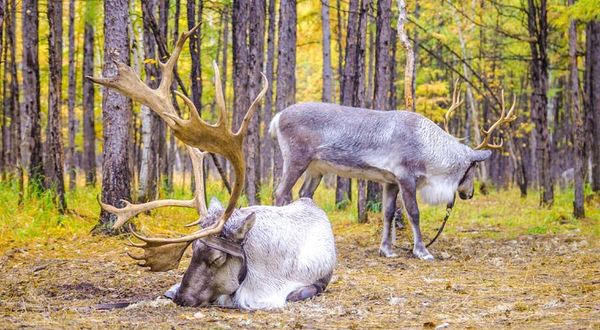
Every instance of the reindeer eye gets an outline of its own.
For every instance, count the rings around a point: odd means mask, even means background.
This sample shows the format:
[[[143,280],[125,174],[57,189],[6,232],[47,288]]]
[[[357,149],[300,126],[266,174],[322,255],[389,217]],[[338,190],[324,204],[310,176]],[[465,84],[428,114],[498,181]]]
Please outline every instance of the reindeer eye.
[[[226,258],[225,254],[221,253],[214,257],[210,263],[211,265],[218,266],[222,265],[225,262]]]

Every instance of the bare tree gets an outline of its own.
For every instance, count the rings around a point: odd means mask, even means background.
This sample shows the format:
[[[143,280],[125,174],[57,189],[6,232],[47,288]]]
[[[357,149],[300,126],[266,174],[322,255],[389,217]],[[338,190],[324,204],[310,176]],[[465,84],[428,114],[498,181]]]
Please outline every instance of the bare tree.
[[[531,115],[536,128],[536,154],[540,185],[540,205],[552,205],[554,197],[554,185],[551,170],[550,148],[548,126],[547,112],[548,72],[549,62],[547,52],[547,36],[548,32],[547,11],[547,4],[546,0],[528,0],[527,17],[528,28],[531,41],[529,42],[532,56],[531,67],[531,84],[533,88],[533,92],[531,98]]]
[[[263,182],[267,184],[272,176],[273,148],[273,142],[268,133],[269,125],[273,115],[273,87],[269,88],[265,97],[265,101],[263,110],[264,114],[263,116],[264,126],[262,143],[261,148],[261,152],[262,156],[261,161],[261,168],[262,166],[261,177]],[[267,80],[272,84],[274,78],[275,48],[275,29],[276,25],[275,0],[269,0],[268,11],[268,21],[267,48],[266,71]]]
[[[357,63],[355,83],[353,93],[353,106],[363,108],[367,105],[365,103],[366,74],[366,49],[367,31],[368,17],[370,5],[370,0],[362,0],[360,8],[358,39],[357,46]],[[366,193],[366,181],[361,179],[357,180],[357,194],[358,220],[361,222],[366,222],[367,218],[366,211],[366,202],[367,198]]]
[[[571,103],[573,111],[574,132],[573,137],[573,144],[575,149],[574,156],[574,179],[575,183],[574,213],[575,218],[581,218],[585,217],[584,204],[584,183],[583,162],[585,158],[584,137],[584,123],[580,100],[579,74],[577,56],[577,27],[576,22],[573,18],[570,23],[569,30],[569,59],[570,73],[571,95]],[[570,7],[574,4],[574,0],[569,0]]]
[[[19,113],[19,89],[17,73],[16,55],[16,15],[17,13],[15,1],[9,1],[7,11],[6,28],[5,71],[4,75],[5,79],[3,92],[4,96],[3,121],[3,142],[2,147],[3,169],[3,178],[6,179],[9,177],[18,179],[19,184],[19,198],[18,202],[22,203],[24,177],[21,162],[21,117]],[[6,56],[9,52],[11,56]]]
[[[393,67],[392,66],[391,50],[392,42],[392,15],[391,0],[377,0],[376,34],[375,57],[374,83],[373,100],[373,109],[382,110],[390,110],[391,88],[392,84],[391,80]],[[367,189],[367,197],[368,205],[371,205],[372,209],[380,209],[377,205],[381,205],[381,195],[382,189],[380,183],[369,181]]]
[[[251,97],[256,96],[260,88],[256,82],[260,74],[264,60],[265,4],[265,0],[255,0],[251,1],[234,1],[233,6],[233,59],[234,65],[233,69],[234,101],[234,129],[240,126],[243,115],[243,111],[249,107]],[[247,159],[246,168],[246,195],[251,206],[260,202],[260,156],[259,129],[259,118],[252,118],[244,145],[244,151]]]
[[[75,91],[76,85],[75,64],[75,36],[74,32],[75,10],[75,0],[69,0],[69,25],[68,32],[69,44],[68,57],[69,61],[68,72],[68,137],[69,145],[68,152],[67,171],[69,175],[69,190],[75,189],[76,185],[76,180],[77,170],[76,168],[75,137],[77,133],[78,122],[75,116]]]
[[[201,53],[200,45],[201,41],[200,37],[201,35],[201,28],[200,26],[189,39],[189,44],[191,60],[191,71],[190,75],[192,100],[198,111],[201,111],[202,82],[200,57]],[[196,24],[201,22],[202,17],[200,15],[196,20],[196,0],[187,0],[187,21],[188,29],[192,29]],[[197,4],[202,8],[202,0]],[[200,13],[203,9],[199,9]]]
[[[57,205],[60,212],[63,213],[66,209],[64,178],[63,174],[64,170],[64,155],[60,119],[62,95],[62,47],[63,43],[62,36],[62,1],[48,1],[47,14],[49,22],[49,35],[48,39],[49,51],[49,82],[48,105],[48,120],[46,130],[45,159],[44,163],[46,175],[45,180],[46,189],[54,191]]]
[[[38,44],[39,42],[38,27],[39,23],[38,12],[38,0],[23,0],[23,7],[22,23],[23,31],[23,91],[24,99],[21,116],[23,119],[23,126],[22,130],[23,138],[23,147],[22,152],[25,164],[29,165],[29,191],[35,191],[43,188],[44,173],[41,131],[40,86]]]
[[[591,141],[590,145],[592,164],[592,190],[596,192],[600,192],[600,21],[595,21],[587,22],[586,33],[586,80],[585,78],[586,92],[585,94],[587,107],[586,111],[588,118],[588,131],[590,131]]]
[[[159,162],[159,135],[161,132],[160,128],[162,122],[159,116],[145,105],[140,105],[141,129],[141,138],[142,144],[140,161],[141,159],[137,199],[142,203],[155,198],[157,194],[159,178],[159,174],[157,165]],[[154,62],[157,57],[156,46],[156,40],[150,26],[151,20],[154,20],[154,15],[156,11],[156,0],[149,0],[142,3],[145,8],[142,12],[142,19],[144,23],[143,34],[144,66],[146,84],[152,88],[157,88],[160,77],[156,63]]]
[[[358,82],[356,79],[357,75],[358,59],[359,25],[359,14],[360,0],[351,0],[349,9],[348,18],[345,57],[341,90],[341,105],[354,106],[354,96],[355,86]],[[351,200],[351,179],[338,176],[336,184],[336,195],[335,202],[338,207],[343,208],[346,206],[346,201]]]
[[[248,25],[249,33],[249,61],[248,73],[249,101],[258,96],[261,90],[261,86],[259,82],[263,69],[265,44],[266,5],[265,0],[254,0],[249,8],[250,9]],[[248,130],[248,135],[245,141],[245,154],[248,160],[247,164],[246,185],[246,189],[249,201],[251,205],[260,203],[261,162],[260,143],[259,135],[262,116],[261,106],[259,103],[256,117],[251,118],[251,123]]]
[[[407,21],[407,14],[406,5],[403,0],[397,0],[399,11],[399,16],[397,22],[398,37],[405,50],[406,63],[405,70],[405,106],[407,111],[415,111],[414,97],[413,92],[413,83],[415,70],[414,53],[412,45],[405,30],[405,25]]]
[[[94,75],[94,61],[93,57],[94,53],[94,23],[92,20],[92,11],[91,2],[86,2],[86,8],[84,32],[83,61],[83,80],[82,84],[83,94],[83,129],[84,141],[83,164],[83,168],[85,172],[86,181],[86,185],[95,185],[96,181],[96,155],[95,142],[96,138],[95,133],[95,119],[94,84],[84,77]]]
[[[322,0],[321,5],[322,33],[323,57],[323,70],[322,75],[323,79],[322,88],[322,102],[331,103],[333,74],[331,63],[331,45],[330,47],[331,39],[330,25],[329,8],[329,0]]]
[[[278,39],[277,74],[276,113],[295,103],[295,93],[296,89],[295,80],[296,56],[296,30],[297,18],[296,1],[290,0],[281,0],[280,5],[279,18]],[[283,168],[283,162],[280,149],[274,147],[274,186],[278,185],[282,175]]]
[[[131,177],[128,159],[123,155],[129,155],[130,141],[130,100],[116,91],[105,87],[103,91],[103,135],[104,141],[102,175],[102,202],[121,207],[125,205],[121,200],[131,200],[130,193],[130,185]],[[129,41],[127,32],[128,4],[127,0],[104,1],[104,65],[102,74],[105,78],[117,75],[117,62],[129,64]],[[94,232],[112,233],[110,227],[117,221],[115,216],[103,210]]]

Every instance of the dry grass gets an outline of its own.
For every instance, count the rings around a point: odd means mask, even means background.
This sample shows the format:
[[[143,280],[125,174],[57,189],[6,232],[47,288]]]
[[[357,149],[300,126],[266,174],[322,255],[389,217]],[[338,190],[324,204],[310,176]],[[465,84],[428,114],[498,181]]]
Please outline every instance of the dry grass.
[[[472,201],[460,202],[449,223],[449,228],[430,250],[440,260],[432,263],[420,261],[405,253],[394,259],[379,258],[377,252],[381,225],[376,214],[368,224],[356,224],[352,215],[339,211],[328,210],[335,231],[338,261],[333,280],[324,294],[310,301],[293,303],[280,310],[254,312],[213,308],[182,308],[156,298],[181,278],[187,257],[179,270],[160,274],[150,273],[137,266],[124,253],[123,239],[117,238],[92,237],[85,234],[94,223],[95,205],[84,202],[92,193],[82,196],[80,205],[72,204],[77,215],[66,216],[52,236],[35,234],[35,212],[16,208],[14,215],[26,213],[33,217],[29,235],[15,235],[16,226],[9,226],[7,217],[1,218],[0,279],[0,307],[3,317],[2,328],[70,329],[81,328],[234,328],[260,329],[267,328],[433,328],[446,326],[450,329],[477,328],[600,328],[600,249],[598,227],[600,220],[598,204],[588,205],[588,219],[574,220],[568,214],[568,194],[550,210],[538,210],[534,197],[520,201],[514,191],[475,197]],[[190,213],[167,210],[139,220],[142,230],[169,232],[176,220]],[[432,234],[444,210],[424,207],[424,231]],[[89,306],[122,301],[138,303],[125,309],[98,312]],[[322,190],[316,197],[318,204],[332,209],[329,192]],[[401,233],[400,241],[406,246],[409,232]]]

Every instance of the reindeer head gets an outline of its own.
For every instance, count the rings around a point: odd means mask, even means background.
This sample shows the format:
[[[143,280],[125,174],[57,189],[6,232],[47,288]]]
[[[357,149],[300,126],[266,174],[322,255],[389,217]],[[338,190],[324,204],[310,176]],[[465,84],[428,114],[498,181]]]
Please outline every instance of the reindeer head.
[[[119,72],[113,77],[98,78],[86,77],[97,83],[114,89],[133,100],[146,105],[160,116],[172,130],[176,137],[187,145],[192,162],[196,185],[195,197],[190,201],[164,200],[135,205],[124,201],[125,207],[120,209],[100,202],[102,208],[118,216],[113,228],[119,228],[130,218],[142,212],[164,206],[178,206],[195,208],[200,216],[199,220],[187,225],[204,224],[202,228],[190,234],[175,238],[151,238],[132,232],[133,235],[146,243],[130,245],[145,250],[142,256],[130,256],[137,260],[145,260],[144,266],[149,267],[153,271],[164,271],[177,268],[184,252],[193,241],[193,260],[185,274],[182,286],[173,296],[178,303],[188,305],[200,305],[210,303],[215,296],[234,292],[237,286],[229,275],[234,274],[242,267],[244,256],[241,244],[244,236],[254,223],[253,215],[243,221],[244,225],[233,231],[223,231],[224,226],[233,213],[237,202],[242,192],[245,179],[245,165],[242,144],[254,111],[267,91],[268,83],[263,74],[263,89],[257,96],[245,115],[238,131],[234,132],[227,128],[227,116],[219,72],[217,65],[213,62],[215,74],[216,100],[220,112],[216,124],[210,124],[204,121],[191,100],[181,93],[174,91],[177,96],[181,97],[190,110],[189,119],[182,119],[175,111],[170,93],[173,80],[173,71],[186,39],[200,26],[198,25],[191,30],[180,35],[172,54],[166,63],[158,62],[163,71],[161,83],[157,89],[152,89],[143,83],[130,67],[121,63],[116,63]],[[217,202],[211,203],[211,208],[207,209],[204,196],[202,161],[207,152],[219,153],[229,160],[234,171],[235,179],[230,198],[225,209]]]
[[[245,254],[243,245],[246,235],[252,228],[255,222],[255,214],[240,214],[236,212],[232,216],[227,225],[218,237],[210,236],[196,240],[192,243],[193,254],[190,264],[184,275],[180,285],[172,287],[165,295],[170,298],[176,303],[183,306],[205,306],[224,296],[228,296],[235,292],[245,277],[246,273]],[[204,226],[216,222],[223,212],[223,206],[214,198],[209,205],[207,219],[203,222]]]
[[[472,198],[474,193],[474,187],[476,167],[478,163],[485,160],[491,156],[491,150],[472,150],[470,157],[472,162],[471,163],[464,175],[459,182],[458,188],[457,190],[460,198],[464,200]]]
[[[491,156],[491,150],[481,150],[484,149],[501,149],[503,144],[502,139],[498,145],[489,142],[491,135],[500,125],[514,121],[517,117],[514,113],[516,102],[516,96],[513,100],[513,104],[507,113],[505,107],[504,91],[502,89],[501,94],[501,116],[488,130],[480,129],[484,135],[483,141],[473,149],[467,147],[468,156],[471,161],[469,166],[460,181],[457,189],[460,198],[464,200],[472,198],[474,192],[475,170],[478,163],[483,161]],[[444,117],[444,127],[446,132],[450,134],[448,126],[449,121],[453,113],[463,102],[457,89],[458,81],[456,81],[453,95],[453,102]],[[459,142],[467,138],[458,138]]]

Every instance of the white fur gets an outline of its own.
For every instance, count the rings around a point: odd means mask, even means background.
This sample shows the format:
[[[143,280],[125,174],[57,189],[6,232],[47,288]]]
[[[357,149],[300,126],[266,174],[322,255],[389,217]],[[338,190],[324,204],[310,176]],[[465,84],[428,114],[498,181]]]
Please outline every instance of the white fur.
[[[245,208],[239,211],[246,212],[256,212],[256,223],[246,236],[245,249],[248,269],[247,276],[229,302],[234,306],[247,309],[267,309],[284,307],[288,294],[297,289],[312,284],[333,272],[336,260],[334,241],[330,223],[325,213],[316,206],[312,200],[304,198],[284,207],[258,206]],[[227,303],[227,297],[221,297],[218,302]]]
[[[423,119],[416,128],[416,132],[415,136],[421,138],[423,152],[421,157],[425,158],[427,166],[425,172],[419,180],[418,186],[422,200],[428,204],[433,205],[449,203],[453,200],[460,181],[471,163],[470,154],[472,150],[448,135],[438,126],[429,120]]]
[[[458,182],[454,180],[448,180],[448,177],[441,176],[435,176],[425,177],[420,180],[418,187],[422,201],[430,205],[446,204],[453,201],[458,186]]]
[[[278,127],[279,123],[280,113],[277,113],[273,118],[270,123],[268,132],[270,137],[272,138],[276,138],[277,137]]]

